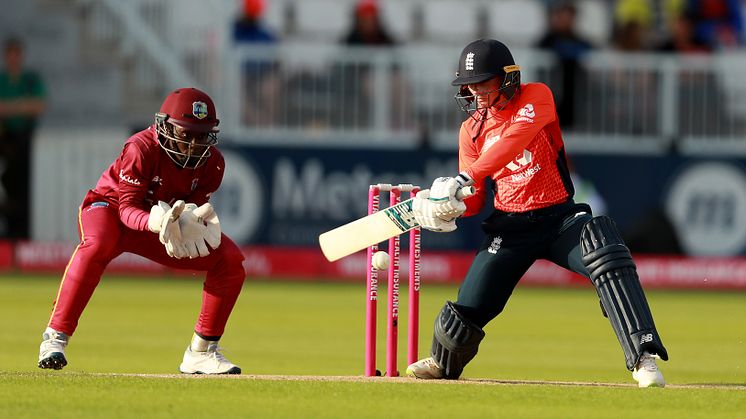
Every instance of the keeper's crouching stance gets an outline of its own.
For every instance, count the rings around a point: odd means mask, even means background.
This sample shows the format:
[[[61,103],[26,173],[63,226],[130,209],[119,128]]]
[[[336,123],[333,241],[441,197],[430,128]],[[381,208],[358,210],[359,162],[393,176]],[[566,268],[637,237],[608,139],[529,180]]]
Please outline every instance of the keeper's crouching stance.
[[[457,379],[476,354],[484,335],[483,327],[501,313],[519,280],[536,260],[543,259],[590,278],[596,289],[604,313],[608,318],[624,352],[627,367],[640,387],[663,387],[665,382],[655,360],[669,358],[657,331],[628,248],[624,244],[612,220],[605,216],[593,217],[589,206],[572,201],[574,190],[567,164],[562,137],[551,92],[545,85],[538,83],[520,84],[520,71],[507,47],[498,41],[481,39],[470,44],[462,51],[457,78],[452,83],[460,88],[456,98],[471,115],[462,125],[459,137],[459,176],[436,179],[430,189],[419,192],[413,204],[413,211],[421,226],[432,231],[447,232],[455,230],[457,217],[478,214],[486,201],[485,178],[494,185],[494,212],[481,225],[486,236],[460,288],[456,302],[446,302],[435,321],[431,356],[410,365],[406,371],[409,376],[427,379]],[[476,186],[476,193],[462,202],[455,198],[455,191],[470,185]]]
[[[238,374],[242,371],[219,352],[218,343],[244,283],[243,255],[237,245],[221,232],[219,220],[208,199],[221,183],[225,165],[221,154],[215,147],[218,121],[213,103],[208,95],[196,89],[177,89],[166,98],[153,126],[134,135],[126,142],[122,153],[102,175],[96,187],[87,194],[80,208],[78,218],[80,241],[64,273],[48,325],[43,334],[38,363],[40,368],[60,369],[67,365],[65,350],[83,312],[108,264],[123,252],[133,253],[172,268],[207,272],[203,287],[202,305],[191,341],[185,352],[179,370],[184,373],[223,374]]]

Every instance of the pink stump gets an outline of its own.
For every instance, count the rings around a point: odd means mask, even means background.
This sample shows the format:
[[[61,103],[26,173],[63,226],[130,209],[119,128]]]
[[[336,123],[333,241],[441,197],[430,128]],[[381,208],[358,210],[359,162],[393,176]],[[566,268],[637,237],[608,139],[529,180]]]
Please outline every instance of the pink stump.
[[[389,239],[388,247],[390,258],[390,264],[388,270],[388,311],[387,342],[387,351],[386,366],[387,376],[394,377],[399,375],[397,367],[398,328],[399,306],[399,283],[400,235]],[[390,206],[397,204],[400,200],[401,191],[397,188],[393,188],[390,192]]]
[[[421,265],[421,230],[419,227],[410,231],[409,238],[409,276],[408,293],[409,297],[408,328],[408,365],[418,361],[419,314],[419,301],[421,281],[420,273]],[[416,186],[410,193],[410,197],[414,197],[419,190]]]
[[[367,250],[366,306],[366,324],[365,347],[365,376],[376,376],[376,334],[377,312],[378,280],[378,271],[373,267],[372,260],[373,254],[378,251],[378,244],[370,246]],[[379,189],[377,186],[371,185],[369,189],[368,202],[368,215],[378,211],[380,204]]]

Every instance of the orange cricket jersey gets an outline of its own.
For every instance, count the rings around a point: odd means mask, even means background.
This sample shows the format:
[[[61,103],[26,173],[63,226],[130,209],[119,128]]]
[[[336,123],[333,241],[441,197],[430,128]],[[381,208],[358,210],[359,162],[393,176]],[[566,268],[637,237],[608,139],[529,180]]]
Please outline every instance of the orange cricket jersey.
[[[466,200],[467,208],[466,216],[473,215],[479,212],[485,200],[484,179],[490,177],[495,184],[494,208],[507,212],[525,212],[561,203],[572,197],[574,193],[565,155],[564,146],[552,93],[548,87],[541,83],[521,84],[518,96],[509,102],[506,107],[498,111],[491,108],[489,118],[476,120],[471,117],[462,123],[459,135],[459,170],[468,174],[476,183],[477,195]]]

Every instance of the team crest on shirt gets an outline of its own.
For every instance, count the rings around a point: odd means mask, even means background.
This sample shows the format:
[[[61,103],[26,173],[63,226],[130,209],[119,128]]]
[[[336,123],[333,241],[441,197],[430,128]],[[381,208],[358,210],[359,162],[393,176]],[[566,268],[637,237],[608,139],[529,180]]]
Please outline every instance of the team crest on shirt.
[[[496,236],[492,241],[489,246],[487,250],[488,252],[495,255],[500,248],[503,240],[500,236]]]
[[[191,191],[193,191],[197,188],[199,179],[198,178],[194,178],[191,185]]]
[[[206,103],[199,101],[195,101],[197,102],[193,102],[193,111],[192,111],[194,116],[199,119],[203,119],[207,117],[208,115],[208,108]]]

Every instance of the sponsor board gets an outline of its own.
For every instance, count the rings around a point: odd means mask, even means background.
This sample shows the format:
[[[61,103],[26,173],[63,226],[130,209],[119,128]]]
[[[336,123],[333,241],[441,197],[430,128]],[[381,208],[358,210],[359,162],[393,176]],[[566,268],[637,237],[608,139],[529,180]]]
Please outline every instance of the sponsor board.
[[[366,253],[362,251],[332,263],[327,261],[319,249],[264,246],[246,246],[242,248],[245,258],[244,265],[248,278],[270,278],[274,280],[311,281],[347,281],[364,283],[366,264]],[[696,258],[635,256],[637,267],[643,285],[647,288],[717,289],[735,289],[746,290],[746,258]],[[9,268],[25,272],[63,272],[75,246],[65,243],[24,242],[15,246],[15,259]],[[473,253],[454,251],[424,251],[420,270],[422,283],[460,283],[472,261]],[[541,260],[534,263],[519,284],[530,286],[592,286],[586,278],[561,268],[549,262]],[[194,276],[193,272],[172,270],[133,254],[124,254],[113,260],[106,273],[158,275],[168,274]],[[402,276],[408,274],[408,253],[402,250],[400,262]],[[7,249],[9,245],[0,243],[0,250]],[[378,275],[385,277],[386,273],[382,270]]]

